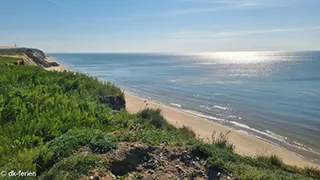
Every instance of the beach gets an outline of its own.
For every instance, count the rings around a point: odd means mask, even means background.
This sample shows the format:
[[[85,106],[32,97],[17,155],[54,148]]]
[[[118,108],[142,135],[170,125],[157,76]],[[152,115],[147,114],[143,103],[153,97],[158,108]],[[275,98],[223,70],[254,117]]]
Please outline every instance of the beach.
[[[320,166],[310,161],[306,160],[283,148],[276,146],[272,144],[253,137],[243,132],[240,132],[208,120],[180,111],[174,108],[151,101],[147,99],[148,106],[146,107],[145,99],[140,98],[129,93],[125,93],[126,105],[127,110],[131,113],[135,113],[148,107],[148,108],[157,109],[157,108],[161,109],[163,115],[168,122],[178,127],[186,126],[192,129],[199,137],[204,139],[210,141],[210,140],[214,131],[216,136],[222,133],[226,133],[230,131],[229,140],[236,146],[235,151],[240,154],[249,156],[262,155],[268,155],[275,154],[283,159],[286,164],[292,165],[296,165],[300,167],[311,166],[316,167],[320,167]]]
[[[156,98],[148,99],[141,98],[125,90],[125,95],[126,105],[127,111],[131,113],[136,113],[144,108],[161,109],[163,115],[168,122],[178,127],[186,126],[192,129],[199,137],[204,139],[210,141],[214,132],[216,137],[221,133],[226,133],[230,131],[229,140],[236,146],[235,151],[240,154],[249,156],[264,155],[268,155],[275,154],[283,159],[286,164],[292,165],[296,165],[300,167],[311,166],[316,167],[320,167],[319,165],[310,161],[295,153],[284,148],[266,141],[254,137],[243,131],[239,131],[210,120],[184,112],[181,108],[175,108],[162,104],[152,101]],[[66,70],[65,66],[61,63],[59,69]],[[50,58],[50,61],[55,61],[54,59]],[[145,99],[147,102],[148,106],[146,106]],[[116,81],[112,83],[117,83]]]

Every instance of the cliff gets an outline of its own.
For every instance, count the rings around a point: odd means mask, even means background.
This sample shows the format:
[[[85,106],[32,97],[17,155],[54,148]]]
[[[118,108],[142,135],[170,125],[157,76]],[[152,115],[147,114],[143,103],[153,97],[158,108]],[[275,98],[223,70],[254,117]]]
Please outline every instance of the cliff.
[[[39,66],[47,68],[57,66],[57,63],[55,62],[47,62],[46,59],[46,54],[42,51],[38,49],[21,47],[15,48],[17,47],[3,47],[5,48],[0,48],[0,54],[7,55],[15,55],[20,54],[22,59],[24,60],[27,65],[30,65],[34,63]]]

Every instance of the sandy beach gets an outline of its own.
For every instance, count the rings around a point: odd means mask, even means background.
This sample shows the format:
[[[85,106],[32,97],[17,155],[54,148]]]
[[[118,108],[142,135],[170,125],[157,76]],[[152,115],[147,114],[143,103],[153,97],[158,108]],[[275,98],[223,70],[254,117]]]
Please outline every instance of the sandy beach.
[[[202,118],[183,112],[171,107],[163,105],[147,100],[148,107],[154,109],[158,108],[162,110],[162,115],[166,118],[168,122],[178,127],[185,126],[190,127],[199,137],[210,140],[214,131],[217,136],[221,133],[226,133],[230,131],[229,137],[230,141],[236,145],[236,152],[242,155],[246,155],[250,156],[261,155],[261,154],[266,155],[275,154],[281,157],[286,164],[292,165],[296,165],[300,167],[311,166],[320,168],[320,166],[307,160],[302,158],[287,150],[269,143],[253,137],[243,132],[240,132],[211,121]],[[129,93],[125,93],[125,95],[127,110],[131,113],[135,113],[147,107],[145,104],[144,99],[137,97]]]
[[[51,57],[46,57],[46,61],[49,62],[56,62],[60,65],[56,67],[53,67],[45,68],[46,70],[55,71],[59,71],[59,72],[63,71],[67,71],[67,70],[64,65],[58,62],[54,59]]]

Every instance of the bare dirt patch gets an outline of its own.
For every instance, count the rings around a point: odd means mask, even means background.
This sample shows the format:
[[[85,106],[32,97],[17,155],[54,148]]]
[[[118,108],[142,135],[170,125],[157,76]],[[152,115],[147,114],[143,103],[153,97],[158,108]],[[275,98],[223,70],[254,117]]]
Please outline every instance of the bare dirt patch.
[[[154,146],[144,145],[146,144],[122,142],[124,143],[119,143],[117,149],[102,155],[104,157],[109,161],[109,167],[106,167],[107,170],[97,169],[93,170],[91,176],[82,178],[85,179],[144,179],[148,180],[155,179],[168,179],[172,180],[179,179],[194,179],[198,180],[207,179],[233,179],[230,175],[212,169],[210,170],[206,168],[204,160],[200,159],[191,153],[190,149],[186,146],[182,147]]]

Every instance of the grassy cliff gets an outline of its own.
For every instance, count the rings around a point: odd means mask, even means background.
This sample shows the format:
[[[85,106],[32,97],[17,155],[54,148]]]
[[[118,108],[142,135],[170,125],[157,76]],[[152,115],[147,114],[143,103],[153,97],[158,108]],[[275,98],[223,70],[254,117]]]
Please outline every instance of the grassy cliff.
[[[221,135],[212,139],[212,143],[206,143],[195,137],[195,133],[186,127],[178,129],[167,123],[159,110],[146,109],[136,114],[130,114],[123,110],[115,112],[107,106],[100,103],[99,96],[123,96],[121,90],[110,83],[101,83],[95,78],[79,73],[46,71],[39,67],[12,65],[19,59],[0,57],[0,171],[20,171],[36,172],[37,176],[29,179],[97,179],[101,178],[112,179],[142,179],[146,178],[163,179],[228,179],[320,179],[320,171],[313,168],[301,168],[285,165],[278,156],[264,157],[246,157],[235,154],[233,145],[229,143],[227,135]],[[6,176],[1,179],[13,179]]]

